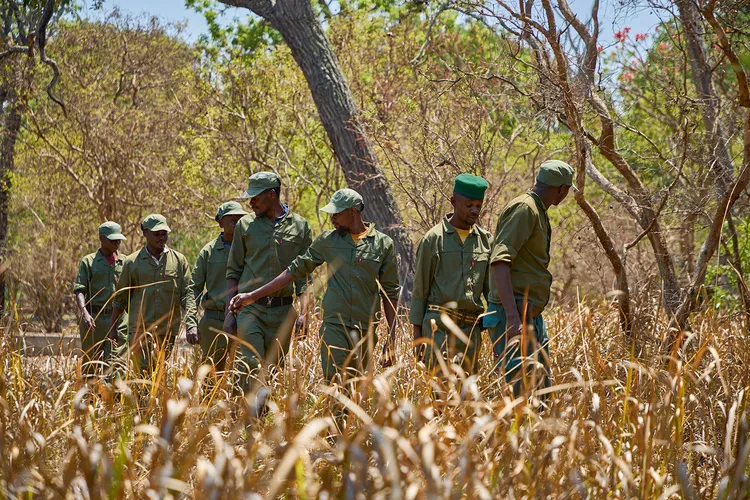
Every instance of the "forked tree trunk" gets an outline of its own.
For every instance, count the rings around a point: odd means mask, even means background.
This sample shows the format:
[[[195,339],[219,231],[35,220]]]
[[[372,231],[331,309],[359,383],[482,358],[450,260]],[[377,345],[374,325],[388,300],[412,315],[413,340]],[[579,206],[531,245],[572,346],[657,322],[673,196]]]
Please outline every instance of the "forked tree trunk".
[[[336,156],[343,170],[347,184],[362,195],[366,206],[365,215],[394,240],[399,260],[399,277],[404,291],[403,298],[408,301],[411,295],[414,270],[414,252],[412,243],[404,227],[400,211],[386,178],[377,160],[371,143],[363,128],[358,110],[331,45],[309,0],[279,0],[273,3],[267,0],[220,0],[226,4],[246,8],[265,19],[282,35],[307,82],[322,123],[331,142]]]

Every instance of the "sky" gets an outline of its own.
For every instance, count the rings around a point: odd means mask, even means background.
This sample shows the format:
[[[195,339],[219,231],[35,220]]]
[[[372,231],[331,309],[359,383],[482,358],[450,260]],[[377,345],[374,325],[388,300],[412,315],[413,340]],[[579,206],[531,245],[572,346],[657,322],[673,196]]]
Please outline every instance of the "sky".
[[[183,35],[188,41],[196,41],[199,36],[207,31],[207,25],[202,15],[185,6],[184,0],[104,0],[104,11],[107,12],[116,7],[123,13],[155,15],[168,23],[187,22]],[[645,8],[621,7],[625,3],[621,0],[601,0],[600,15],[601,44],[606,47],[614,43],[614,34],[626,27],[631,28],[631,36],[640,33],[653,33],[658,20],[657,15],[651,9]],[[583,19],[587,19],[593,0],[569,0],[572,9]],[[224,18],[231,19],[235,17],[244,18],[248,13],[247,9],[233,8],[227,8]],[[83,0],[84,7],[83,12],[84,17],[96,17],[102,14],[92,10],[93,0]]]

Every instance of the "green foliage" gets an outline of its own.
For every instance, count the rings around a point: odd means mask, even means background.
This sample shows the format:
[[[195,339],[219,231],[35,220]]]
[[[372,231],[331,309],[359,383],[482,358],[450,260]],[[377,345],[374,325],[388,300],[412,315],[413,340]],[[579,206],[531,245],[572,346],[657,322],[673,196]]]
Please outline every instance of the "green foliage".
[[[750,268],[750,214],[741,219],[735,219],[735,228],[737,232],[737,239],[741,269],[737,269],[726,256],[731,252],[723,251],[717,252],[717,258],[713,259],[707,270],[706,287],[704,297],[708,299],[710,306],[718,310],[736,310],[742,306],[742,298],[740,291],[744,286],[746,290],[749,284],[748,279]],[[732,240],[726,241],[730,232],[726,222],[723,229],[724,238],[723,249],[729,249],[733,244]]]

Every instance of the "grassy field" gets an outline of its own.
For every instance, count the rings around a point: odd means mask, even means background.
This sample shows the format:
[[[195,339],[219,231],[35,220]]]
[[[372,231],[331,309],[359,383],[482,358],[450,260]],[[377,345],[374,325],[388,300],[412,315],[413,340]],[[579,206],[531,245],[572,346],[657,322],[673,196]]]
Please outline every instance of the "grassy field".
[[[403,324],[397,347],[397,364],[360,380],[355,394],[322,385],[317,333],[295,342],[282,370],[270,379],[269,411],[257,419],[254,398],[233,397],[226,383],[206,384],[206,370],[197,368],[195,352],[181,351],[149,380],[128,380],[116,391],[102,383],[85,384],[75,358],[25,358],[12,353],[10,331],[6,328],[0,353],[0,497],[94,498],[137,497],[256,498],[260,497],[421,498],[475,497],[480,498],[738,498],[750,495],[750,423],[747,406],[750,377],[750,338],[739,322],[705,313],[693,318],[693,332],[683,340],[675,358],[664,357],[662,342],[668,336],[666,325],[642,310],[635,357],[633,344],[618,331],[616,315],[605,306],[581,307],[568,311],[555,310],[548,316],[554,379],[549,408],[540,415],[526,398],[510,399],[505,384],[492,374],[489,346],[485,343],[480,376],[466,379],[456,372],[444,379],[429,378],[423,367],[415,364],[409,350],[410,331]],[[349,417],[338,439],[332,416],[333,402],[349,406]]]

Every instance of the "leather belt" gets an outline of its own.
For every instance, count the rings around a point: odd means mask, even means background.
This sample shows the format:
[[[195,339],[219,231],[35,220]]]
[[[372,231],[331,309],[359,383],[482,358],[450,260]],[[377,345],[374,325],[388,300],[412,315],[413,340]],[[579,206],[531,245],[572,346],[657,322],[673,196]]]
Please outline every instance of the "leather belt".
[[[112,306],[105,306],[107,307],[90,305],[89,308],[91,316],[92,315],[111,316],[113,310]]]
[[[219,320],[223,321],[225,318],[225,311],[223,310],[219,310],[208,309],[204,310],[204,316],[205,316],[210,319]]]
[[[466,312],[460,310],[452,309],[442,306],[432,304],[427,307],[427,311],[442,313],[446,314],[457,323],[466,324],[474,324],[479,318],[479,314]]]
[[[257,301],[256,303],[263,306],[267,308],[271,308],[284,306],[293,304],[294,299],[292,296],[280,297],[269,297],[267,296]]]

